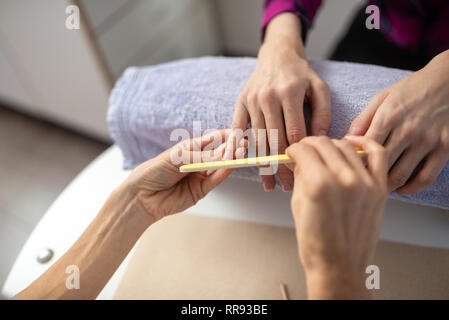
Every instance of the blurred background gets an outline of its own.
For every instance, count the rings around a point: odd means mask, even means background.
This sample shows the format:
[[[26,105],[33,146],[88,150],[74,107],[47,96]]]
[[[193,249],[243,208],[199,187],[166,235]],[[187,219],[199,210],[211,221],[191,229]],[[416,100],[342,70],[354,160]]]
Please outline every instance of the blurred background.
[[[264,0],[1,0],[0,8],[0,287],[2,286],[15,259],[29,235],[51,204],[80,171],[111,145],[105,120],[109,93],[115,81],[129,65],[151,65],[182,58],[209,55],[256,56],[260,43],[259,25],[261,20]],[[328,0],[320,11],[307,43],[308,58],[316,60],[325,59],[347,27],[347,22],[362,2],[355,0]],[[79,31],[66,29],[66,7],[75,4],[80,10],[81,23]]]

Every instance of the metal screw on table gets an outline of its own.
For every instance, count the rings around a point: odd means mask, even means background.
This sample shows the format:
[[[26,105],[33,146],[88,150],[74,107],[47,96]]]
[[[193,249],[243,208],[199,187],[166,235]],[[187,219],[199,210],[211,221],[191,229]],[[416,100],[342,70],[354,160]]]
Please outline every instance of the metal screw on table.
[[[53,250],[48,248],[44,248],[46,249],[42,249],[37,256],[37,261],[42,264],[44,264],[50,261],[52,258],[54,254]]]

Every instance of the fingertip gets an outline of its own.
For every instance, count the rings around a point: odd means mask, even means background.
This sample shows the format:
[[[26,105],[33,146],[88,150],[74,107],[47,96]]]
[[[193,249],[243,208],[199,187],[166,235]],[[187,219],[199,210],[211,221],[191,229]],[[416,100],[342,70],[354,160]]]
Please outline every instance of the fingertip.
[[[327,130],[321,129],[320,131],[319,129],[318,135],[321,136],[327,136]]]
[[[263,181],[262,184],[265,192],[270,192],[274,190],[275,184],[270,182]]]
[[[362,147],[364,144],[364,140],[362,136],[360,136],[348,134],[349,135],[344,136],[343,139],[350,142],[352,144],[357,147]]]
[[[276,184],[274,176],[270,175],[260,175],[263,188],[265,192],[270,192],[275,189]]]

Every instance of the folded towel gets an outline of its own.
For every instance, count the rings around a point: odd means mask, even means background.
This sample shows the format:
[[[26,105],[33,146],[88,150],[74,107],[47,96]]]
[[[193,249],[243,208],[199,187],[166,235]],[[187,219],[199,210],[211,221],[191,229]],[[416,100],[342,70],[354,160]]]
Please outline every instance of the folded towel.
[[[207,57],[203,58],[183,60],[149,67],[127,69],[117,83],[111,94],[108,120],[111,136],[123,151],[125,168],[132,168],[161,152],[176,143],[169,139],[171,131],[178,128],[185,128],[193,135],[193,122],[200,122],[202,130],[225,128],[231,124],[235,101],[255,67],[256,60],[252,58],[238,58]],[[333,119],[329,134],[332,138],[340,138],[344,136],[352,121],[364,108],[374,95],[408,75],[411,72],[377,66],[349,63],[322,61],[312,62],[312,66],[329,85],[331,89],[332,111]],[[392,193],[390,197],[410,202],[449,209],[449,165],[447,165],[434,184],[415,195],[399,195]],[[232,176],[250,179],[259,179],[257,167],[235,170]]]

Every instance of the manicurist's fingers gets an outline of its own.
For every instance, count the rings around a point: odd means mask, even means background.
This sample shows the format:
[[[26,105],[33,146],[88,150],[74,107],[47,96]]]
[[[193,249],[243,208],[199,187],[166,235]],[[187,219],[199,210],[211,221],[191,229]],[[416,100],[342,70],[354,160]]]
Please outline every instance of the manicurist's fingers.
[[[333,173],[338,175],[346,172],[343,171],[351,170],[348,163],[342,154],[338,149],[327,136],[323,136],[319,137],[309,137],[304,139],[304,143],[308,144],[312,147],[315,148],[319,155],[321,156],[322,160],[326,165]]]
[[[295,161],[294,171],[295,175],[295,183],[297,182],[296,178],[300,178],[307,183],[307,181],[315,181],[317,177],[321,176],[323,173],[328,171],[325,164],[323,160],[317,151],[310,144],[303,142],[309,138],[304,138],[301,142],[293,144],[293,145],[286,149],[286,154],[290,157]]]
[[[361,156],[357,154],[356,149],[352,143],[345,139],[331,141],[337,146],[339,150],[344,156],[348,162],[351,168],[355,169],[360,177],[364,178],[369,178],[369,174],[366,169]]]
[[[388,162],[387,155],[383,146],[371,139],[363,136],[346,136],[345,138],[356,146],[362,149],[366,152],[367,156],[367,170],[379,185],[386,188],[387,180],[388,166]]]

